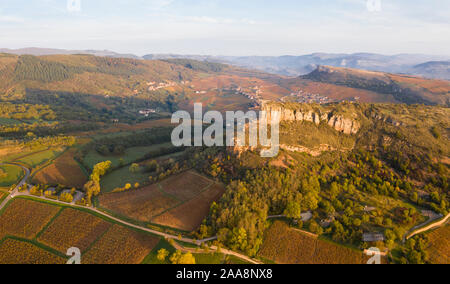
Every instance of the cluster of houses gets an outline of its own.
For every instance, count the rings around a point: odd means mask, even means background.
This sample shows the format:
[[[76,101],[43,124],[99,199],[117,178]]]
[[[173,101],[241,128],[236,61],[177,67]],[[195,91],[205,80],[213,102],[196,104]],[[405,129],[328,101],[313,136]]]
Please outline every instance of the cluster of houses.
[[[145,110],[141,110],[140,109],[139,114],[144,116],[147,117],[151,114],[157,113],[157,110],[155,109],[143,109]]]
[[[255,105],[260,105],[262,98],[261,96],[262,92],[260,88],[261,87],[256,86],[252,88],[245,88],[239,87],[235,89],[235,94],[243,96],[255,102]]]
[[[333,102],[333,100],[325,96],[323,96],[319,94],[313,94],[305,92],[301,90],[296,93],[292,93],[288,96],[284,97],[280,99],[282,102],[288,102],[307,103],[311,103],[324,104]]]
[[[172,87],[177,85],[177,83],[168,81],[170,82],[155,83],[157,82],[148,82],[147,84],[149,92],[150,91],[154,91],[165,88]]]
[[[85,197],[85,193],[75,189],[59,189],[59,190],[55,187],[44,187],[43,189],[41,185],[43,195],[41,196],[50,199],[57,199],[64,194],[71,195],[73,199],[72,199],[71,203],[72,205],[83,200]],[[33,195],[33,191],[38,192],[39,187],[30,184],[26,184],[22,187],[27,193]]]

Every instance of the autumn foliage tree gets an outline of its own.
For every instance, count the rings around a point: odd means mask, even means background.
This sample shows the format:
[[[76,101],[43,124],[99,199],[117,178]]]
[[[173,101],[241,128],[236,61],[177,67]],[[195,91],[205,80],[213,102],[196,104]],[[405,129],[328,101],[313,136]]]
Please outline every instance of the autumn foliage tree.
[[[112,161],[105,161],[107,162],[102,162],[95,165],[89,181],[85,184],[84,188],[86,193],[88,204],[91,204],[92,201],[92,197],[97,195],[100,194],[101,189],[100,182],[100,178],[105,175],[110,168],[112,163],[110,162]]]

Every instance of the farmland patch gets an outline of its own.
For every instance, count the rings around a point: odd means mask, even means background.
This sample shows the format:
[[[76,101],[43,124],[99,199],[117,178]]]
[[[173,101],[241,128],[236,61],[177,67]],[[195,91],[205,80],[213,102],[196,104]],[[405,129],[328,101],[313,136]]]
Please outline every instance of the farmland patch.
[[[179,204],[179,201],[161,192],[156,184],[141,189],[125,192],[104,194],[99,197],[100,205],[105,208],[112,211],[136,220],[144,222],[150,222],[153,217]]]
[[[63,264],[67,261],[63,258],[55,255],[49,252],[30,243],[25,242],[11,239],[5,239],[0,246],[0,264]]]
[[[208,214],[212,203],[218,201],[225,192],[225,188],[222,185],[216,184],[193,199],[155,218],[153,222],[157,224],[185,231],[193,231],[200,227],[203,220]]]
[[[258,255],[281,264],[363,264],[363,253],[307,235],[291,228],[285,223],[277,220],[266,232],[264,242]]]
[[[153,249],[159,242],[159,238],[136,232],[121,226],[114,225],[100,240],[96,242],[88,252],[83,255],[82,259],[82,263],[89,264],[140,264],[144,259]]]
[[[69,247],[77,247],[83,252],[101,235],[112,225],[102,219],[78,210],[67,208],[62,211],[62,212],[38,239],[38,241],[63,253],[65,253]]]
[[[450,233],[450,225],[434,230],[428,234],[429,242],[430,240],[430,245],[427,250],[429,254],[430,262],[434,264],[446,264],[450,263],[450,243],[449,239]]]
[[[0,187],[9,187],[15,184],[22,178],[23,174],[24,174],[22,169],[18,166],[14,165],[2,165],[4,166],[0,166]]]
[[[10,235],[30,239],[34,238],[57,213],[60,209],[59,207],[24,199],[16,199],[11,202],[0,217],[0,237],[8,236]]]
[[[73,156],[76,149],[71,149],[73,150],[68,151],[59,157],[50,165],[38,172],[36,174],[33,179],[33,183],[38,184],[49,184],[56,185],[60,184],[69,187],[82,188],[88,179],[78,163],[74,160]]]
[[[30,155],[19,159],[17,162],[20,162],[25,164],[32,168],[33,168],[46,162],[54,159],[64,151],[64,148],[60,147],[61,148],[56,148],[50,149],[36,153]]]

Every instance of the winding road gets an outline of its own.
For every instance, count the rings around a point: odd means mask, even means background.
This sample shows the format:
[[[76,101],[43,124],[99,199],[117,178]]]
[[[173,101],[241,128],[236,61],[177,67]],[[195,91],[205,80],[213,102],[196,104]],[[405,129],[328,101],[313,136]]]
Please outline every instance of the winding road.
[[[10,200],[17,196],[20,187],[21,187],[24,185],[30,176],[31,173],[29,169],[19,164],[11,163],[2,163],[4,164],[0,164],[1,165],[12,165],[21,167],[24,171],[25,175],[21,181],[17,185],[14,189],[5,199],[0,205],[0,211],[3,209]]]
[[[418,228],[414,230],[406,236],[405,235],[404,242],[417,235],[442,226],[445,225],[450,218],[450,212],[447,216],[443,217],[440,221],[436,222],[434,222],[435,220],[430,221],[435,223],[429,224],[431,225],[425,226],[430,222],[427,222],[415,228]]]
[[[19,192],[19,188],[26,183],[30,175],[30,170],[23,166],[18,164],[8,163],[4,163],[6,164],[20,166],[25,172],[25,176],[20,182],[2,203],[0,206],[0,211],[4,208],[9,201],[17,197],[23,196],[24,197],[30,197],[53,203],[59,204],[76,208],[80,208],[98,214],[123,225],[147,232],[164,238],[200,246],[201,244],[215,240],[217,240],[217,236],[197,241],[189,238],[180,238],[177,236],[165,233],[155,230],[133,224],[112,216],[95,208],[66,203],[58,200],[50,200],[44,197],[36,196],[32,195],[28,192]],[[253,264],[259,264],[261,263],[245,255],[232,251],[224,249],[220,249],[222,254],[235,256]],[[186,252],[195,252],[195,249],[186,248],[175,242],[175,248]],[[211,245],[210,250],[217,251],[217,247]]]
[[[165,233],[137,225],[128,222],[110,215],[93,207],[89,207],[66,203],[58,200],[50,200],[46,198],[32,195],[28,192],[19,192],[19,188],[23,186],[30,176],[30,170],[22,165],[14,163],[3,163],[2,165],[13,165],[21,167],[24,171],[25,175],[19,183],[5,199],[0,205],[0,211],[14,198],[22,196],[26,196],[41,200],[81,209],[87,210],[105,217],[123,225],[130,227],[156,235],[164,238],[200,246],[201,244],[212,241],[217,240],[217,236],[201,240],[195,240],[188,238],[180,238],[177,236]],[[416,235],[444,225],[450,218],[450,214],[440,221],[429,225],[429,226],[419,228],[411,232],[403,239],[406,240]],[[226,249],[220,249],[222,254],[235,256],[253,264],[260,264],[262,263],[245,255]],[[195,249],[183,247],[182,245],[175,243],[174,247],[184,252],[189,252],[196,253]],[[285,215],[280,215],[278,216],[268,216],[269,219],[281,217]],[[214,251],[218,251],[218,248],[214,246],[209,248]]]

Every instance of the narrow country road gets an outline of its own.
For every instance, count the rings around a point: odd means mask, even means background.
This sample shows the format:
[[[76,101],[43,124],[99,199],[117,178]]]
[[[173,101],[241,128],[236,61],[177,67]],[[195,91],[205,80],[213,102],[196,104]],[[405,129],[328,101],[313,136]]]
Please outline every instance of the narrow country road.
[[[423,233],[433,229],[436,228],[443,226],[450,218],[450,212],[448,215],[444,217],[441,221],[437,222],[431,224],[427,226],[424,226],[424,224],[420,225],[416,230],[414,230],[406,235],[404,239],[404,241],[408,240],[413,237],[421,233]],[[432,220],[433,223],[435,220]],[[425,224],[426,225],[428,222],[425,223]]]
[[[165,233],[140,226],[133,224],[112,216],[95,208],[66,203],[58,200],[50,200],[46,198],[32,195],[28,192],[19,192],[19,188],[24,185],[30,176],[30,170],[22,165],[13,163],[3,163],[2,165],[13,165],[21,167],[24,171],[25,175],[19,183],[5,199],[0,205],[0,212],[10,200],[20,196],[31,197],[45,201],[47,201],[71,207],[84,209],[98,214],[121,224],[165,238],[196,245],[200,245],[210,241],[217,240],[217,236],[197,241],[189,238],[180,238],[177,236]],[[450,217],[450,213],[442,220],[438,222],[411,232],[405,237],[405,240],[409,239],[416,235],[441,226],[445,224]],[[253,264],[261,264],[261,262],[255,260],[245,255],[229,250],[220,248],[222,254],[235,256]],[[195,249],[183,247],[182,245],[175,243],[173,247],[184,252],[196,253]],[[286,216],[283,215],[268,216],[268,219],[272,219]],[[214,251],[218,251],[218,248],[214,246],[209,248]]]
[[[30,172],[31,173],[29,169],[19,164],[11,163],[2,163],[4,164],[0,164],[1,165],[13,165],[21,167],[24,171],[25,172],[25,176],[23,178],[19,183],[7,197],[0,205],[0,212],[9,201],[16,196],[20,187],[24,185],[30,176]]]
[[[84,209],[98,214],[121,224],[143,231],[156,235],[160,236],[167,239],[171,239],[182,242],[196,245],[200,245],[203,243],[209,242],[217,239],[217,236],[201,240],[195,241],[189,238],[180,238],[177,236],[165,233],[140,226],[133,224],[112,216],[97,209],[92,207],[87,207],[74,204],[70,204],[57,200],[50,200],[44,197],[36,196],[29,194],[29,192],[19,192],[19,188],[25,184],[28,179],[30,175],[30,170],[26,168],[21,165],[12,163],[3,163],[6,164],[19,166],[25,171],[25,175],[18,185],[14,189],[2,203],[0,206],[0,211],[4,208],[9,201],[17,197],[23,196],[26,197],[32,197],[38,199],[71,207]],[[221,249],[221,252],[226,255],[232,255],[245,260],[253,264],[260,264],[260,263],[247,256],[241,254],[236,252],[224,249]],[[191,251],[191,249],[185,248],[179,244],[175,244],[175,248],[185,251]],[[219,248],[213,246],[209,248],[215,251]]]

